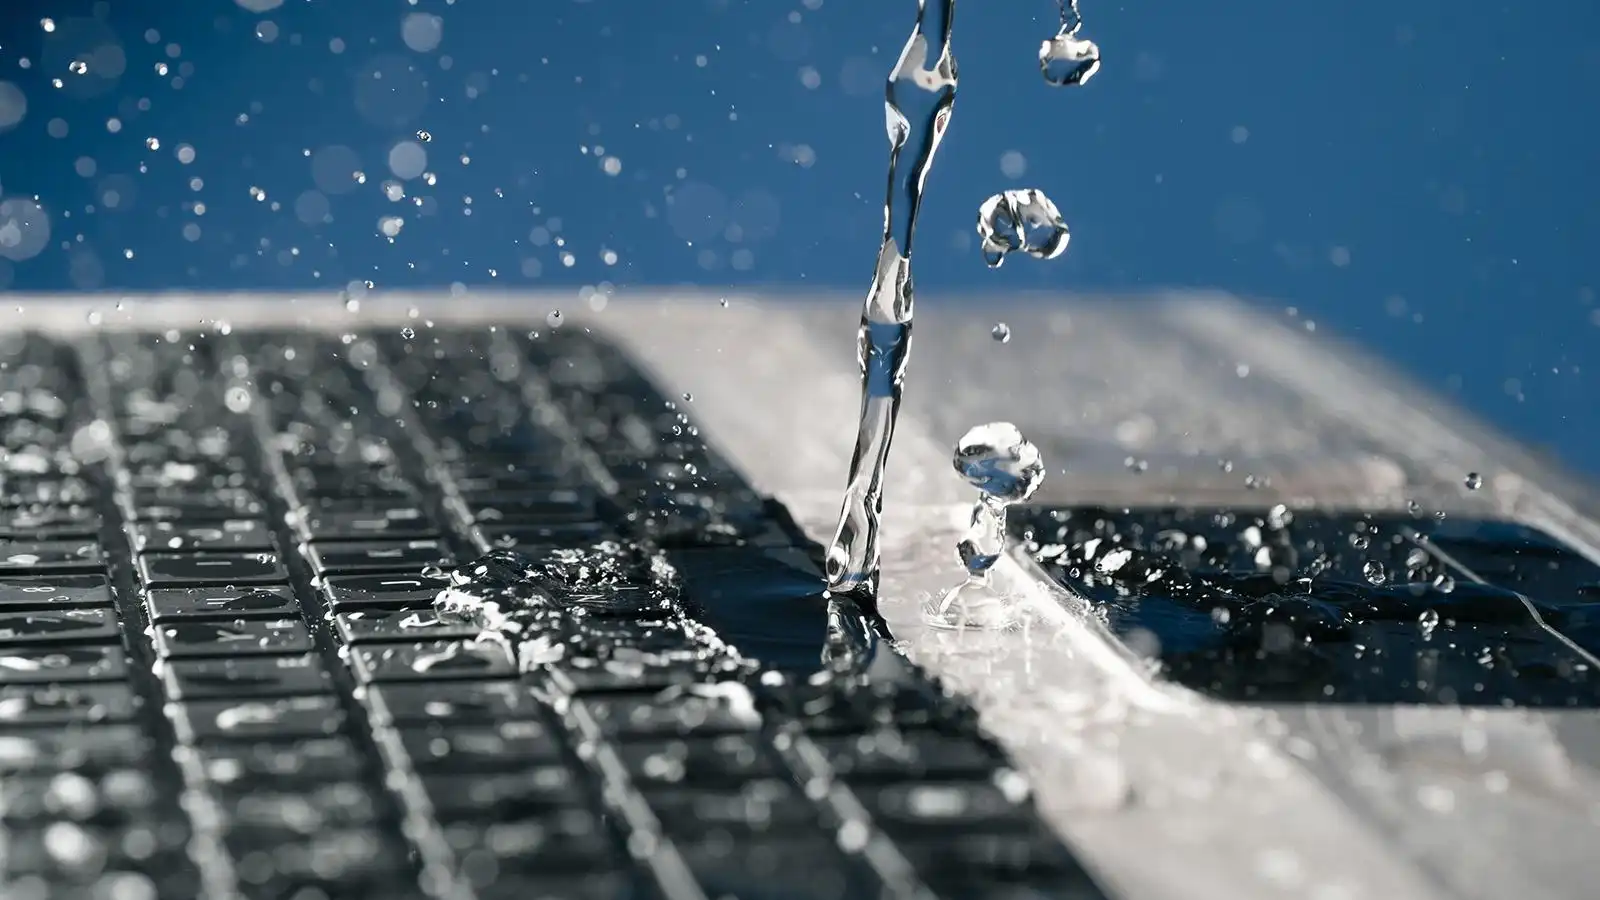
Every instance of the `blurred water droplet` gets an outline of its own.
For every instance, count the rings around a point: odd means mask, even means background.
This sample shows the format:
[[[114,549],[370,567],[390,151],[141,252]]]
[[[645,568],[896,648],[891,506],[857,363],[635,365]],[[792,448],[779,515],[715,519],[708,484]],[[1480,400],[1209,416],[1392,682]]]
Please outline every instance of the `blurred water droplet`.
[[[1429,608],[1421,613],[1418,620],[1419,629],[1423,640],[1430,640],[1440,621],[1439,613],[1435,609]]]
[[[1454,578],[1448,574],[1441,573],[1434,578],[1433,583],[1434,588],[1442,593],[1451,593],[1455,589],[1456,583]]]
[[[1468,490],[1475,491],[1481,488],[1483,483],[1483,479],[1479,472],[1469,472],[1464,479],[1464,485]]]
[[[406,326],[401,329],[401,336],[407,340],[411,340],[415,338],[416,332],[411,326]]]
[[[1363,567],[1363,574],[1367,581],[1375,586],[1384,583],[1387,579],[1387,573],[1384,564],[1377,560],[1368,560]]]
[[[347,297],[343,305],[346,312],[355,313],[359,311],[360,307],[360,300],[353,297]]]
[[[687,391],[682,394],[682,399],[686,402],[693,402],[693,395]]]
[[[561,311],[557,309],[550,312],[547,316],[547,324],[552,328],[561,326],[563,319],[563,315]]]
[[[1001,343],[1008,343],[1011,337],[1011,331],[1008,325],[1004,321],[994,325],[991,331],[991,336],[994,341]]]
[[[424,130],[420,130],[416,132],[417,139],[422,142],[431,142],[432,136],[430,132]]]
[[[1018,189],[992,195],[980,206],[977,223],[983,257],[987,265],[993,268],[999,267],[1009,253],[1020,251],[1039,259],[1052,259],[1061,255],[1068,247],[1070,232],[1055,204],[1038,189]]]

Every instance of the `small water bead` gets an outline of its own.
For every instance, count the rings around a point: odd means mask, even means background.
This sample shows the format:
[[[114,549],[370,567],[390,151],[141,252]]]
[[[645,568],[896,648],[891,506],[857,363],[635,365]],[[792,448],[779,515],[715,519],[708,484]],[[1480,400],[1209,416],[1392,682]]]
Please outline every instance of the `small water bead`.
[[[1043,42],[1039,54],[1041,73],[1048,84],[1058,87],[1077,86],[1087,83],[1099,70],[1101,62],[1099,47],[1094,42],[1076,37],[1077,25],[1073,25],[1070,29],[1065,28],[1053,38]]]
[[[1363,567],[1363,573],[1367,581],[1374,585],[1382,585],[1387,579],[1387,572],[1383,563],[1377,560],[1368,560]]]
[[[547,323],[551,328],[559,327],[563,321],[563,313],[558,309],[550,312],[546,317]]]
[[[400,333],[405,340],[411,340],[415,338],[416,334],[415,329],[409,326],[406,326],[402,328]]]
[[[416,131],[416,137],[419,141],[424,143],[431,142],[433,136],[428,131],[422,130]]]
[[[1011,330],[1005,322],[995,323],[991,331],[991,336],[993,340],[999,343],[1008,343],[1011,338]]]
[[[1004,505],[1028,499],[1038,488],[1045,474],[1041,456],[1036,446],[1027,440],[1015,425],[1004,421],[974,427],[961,437],[954,450],[952,466],[972,485]]]
[[[1464,486],[1471,491],[1475,491],[1481,488],[1483,484],[1483,479],[1480,473],[1476,472],[1469,472],[1464,479]]]
[[[976,225],[984,260],[990,268],[999,268],[1008,254],[1019,251],[1040,259],[1054,259],[1066,251],[1070,238],[1070,232],[1057,206],[1039,189],[1016,189],[993,195],[980,206]]]
[[[1430,640],[1440,621],[1439,613],[1435,609],[1429,608],[1420,613],[1418,624],[1422,639],[1426,641]]]

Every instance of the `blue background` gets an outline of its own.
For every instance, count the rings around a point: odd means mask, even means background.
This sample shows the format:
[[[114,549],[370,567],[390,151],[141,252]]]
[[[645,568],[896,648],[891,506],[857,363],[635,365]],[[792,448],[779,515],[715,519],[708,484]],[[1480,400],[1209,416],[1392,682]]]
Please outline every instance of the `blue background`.
[[[291,0],[259,13],[222,0],[159,3],[8,0],[0,17],[0,97],[0,230],[13,223],[11,257],[0,246],[0,286],[14,291],[377,287],[727,284],[865,288],[880,227],[885,155],[881,86],[913,19],[913,0],[366,0],[338,3]],[[919,292],[1212,286],[1263,299],[1375,349],[1496,424],[1581,469],[1600,474],[1595,395],[1600,354],[1595,247],[1600,246],[1594,110],[1600,109],[1600,5],[1584,0],[1512,5],[1469,0],[1339,4],[1301,0],[1084,2],[1085,35],[1101,44],[1106,65],[1085,89],[1051,90],[1037,74],[1036,50],[1057,22],[1052,0],[968,0],[957,13],[955,43],[962,81],[954,119],[931,180],[918,238]],[[1074,230],[1070,252],[1052,264],[1020,259],[993,273],[981,265],[971,230],[976,207],[992,191],[1038,186],[1057,201]],[[431,178],[408,179],[391,202],[389,150],[422,130]],[[1021,178],[1006,177],[1000,159],[1015,151],[1027,165]],[[36,214],[16,219],[34,196],[50,221],[45,243]],[[382,216],[404,219],[392,242],[379,231]]]

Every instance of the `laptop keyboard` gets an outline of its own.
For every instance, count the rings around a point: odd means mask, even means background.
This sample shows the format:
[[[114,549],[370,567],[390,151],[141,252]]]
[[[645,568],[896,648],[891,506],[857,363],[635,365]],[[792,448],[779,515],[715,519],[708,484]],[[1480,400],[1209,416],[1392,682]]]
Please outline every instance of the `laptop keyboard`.
[[[0,335],[0,893],[9,898],[608,898],[1094,898],[1106,895],[1034,811],[1021,779],[977,728],[971,710],[876,640],[872,612],[821,597],[816,548],[708,448],[690,420],[612,348],[586,333],[430,329],[357,336],[302,331],[108,334],[70,343],[35,334]],[[464,602],[434,607],[442,588]]]

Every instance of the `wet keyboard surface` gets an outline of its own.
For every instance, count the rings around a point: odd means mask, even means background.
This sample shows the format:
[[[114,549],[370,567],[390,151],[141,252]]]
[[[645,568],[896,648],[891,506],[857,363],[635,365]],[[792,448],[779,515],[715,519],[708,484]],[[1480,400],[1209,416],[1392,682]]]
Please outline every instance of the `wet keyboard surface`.
[[[1011,527],[1051,576],[1089,601],[1108,626],[1137,652],[1160,660],[1166,678],[1219,699],[1243,702],[1429,704],[1593,709],[1600,703],[1600,566],[1550,535],[1525,525],[1426,514],[1367,515],[1279,508],[1260,510],[1190,509],[1114,510],[1100,508],[1030,509],[1013,516]]]
[[[0,895],[9,897],[488,898],[1092,898],[1106,895],[1041,822],[1023,784],[965,706],[875,640],[873,615],[821,597],[815,547],[707,447],[684,415],[610,347],[581,333],[477,328],[363,336],[288,332],[105,335],[70,345],[37,335],[0,335],[0,840]],[[499,620],[435,610],[435,599],[459,566],[456,582],[502,585],[518,605]]]

